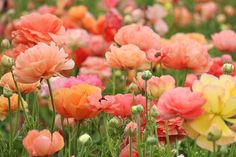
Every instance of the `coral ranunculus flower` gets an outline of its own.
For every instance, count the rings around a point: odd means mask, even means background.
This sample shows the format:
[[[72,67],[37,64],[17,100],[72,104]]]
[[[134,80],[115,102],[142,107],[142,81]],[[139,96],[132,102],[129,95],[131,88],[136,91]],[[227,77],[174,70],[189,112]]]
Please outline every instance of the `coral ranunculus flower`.
[[[137,46],[130,44],[129,44],[121,47],[120,48],[113,45],[111,45],[111,51],[106,52],[105,56],[108,63],[112,68],[129,69],[129,70],[137,68],[143,64],[146,58],[145,52],[144,52],[137,47]]]
[[[204,114],[197,118],[193,120],[187,121],[184,126],[187,133],[191,138],[193,138],[200,147],[213,151],[213,143],[207,140],[207,136],[209,131],[212,126],[216,126],[221,132],[222,130],[222,135],[219,140],[215,141],[217,145],[228,145],[236,141],[236,133],[230,128],[231,124],[235,124],[236,120],[235,118],[236,112],[236,82],[234,78],[228,75],[222,75],[219,79],[212,75],[207,74],[203,74],[199,81],[195,81],[193,88],[193,92],[201,92],[206,100],[206,102],[203,107],[204,111]]]
[[[64,147],[64,140],[62,136],[61,136],[59,132],[55,132],[52,134],[51,135],[50,131],[45,129],[45,130],[40,131],[36,130],[32,130],[28,132],[27,136],[23,139],[23,144],[25,148],[28,152],[30,156],[48,156],[52,155],[56,152],[60,150]]]
[[[56,110],[58,113],[64,117],[69,118],[74,118],[77,120],[82,120],[88,118],[92,118],[99,114],[99,111],[95,110],[92,110],[89,106],[89,102],[88,97],[92,97],[98,94],[101,94],[101,89],[95,86],[90,85],[83,83],[78,85],[73,86],[70,88],[61,88],[53,92]]]
[[[52,41],[51,35],[58,35],[64,32],[63,21],[58,18],[54,15],[50,14],[45,14],[31,13],[31,14],[24,16],[22,16],[20,20],[16,23],[16,29],[17,30],[12,33],[14,39],[13,42],[19,44],[19,43],[26,44],[36,44],[39,42],[45,42],[50,43],[48,42]]]
[[[65,53],[64,49],[59,49],[53,42],[49,45],[48,45],[44,43],[38,43],[37,45],[33,47],[28,49],[23,53],[22,53],[17,57],[13,71],[15,75],[18,82],[25,83],[34,83],[38,81],[43,78],[43,79],[47,79],[54,75],[55,75],[64,70],[68,70],[73,68],[74,64],[73,60],[69,59],[68,58],[68,54]]]
[[[12,77],[12,75],[9,71],[9,73],[7,73],[4,75],[2,77],[0,81],[0,86],[3,87],[7,85],[11,90],[15,92],[17,91],[15,86],[14,81]],[[37,91],[37,87],[39,86],[39,82],[35,82],[37,83],[27,84],[21,83],[17,83],[18,86],[20,91],[21,92],[25,94],[35,91]]]
[[[211,65],[211,59],[208,53],[208,51],[207,46],[199,43],[193,40],[185,40],[173,43],[168,46],[164,47],[163,50],[164,56],[162,60],[163,65],[167,67],[167,68],[180,69],[190,69],[194,72],[196,73],[200,73],[207,72],[209,69]],[[201,60],[201,62],[198,61]]]
[[[121,45],[132,44],[133,44],[139,47],[141,50],[146,51],[153,48],[153,49],[157,49],[157,50],[161,48],[160,45],[160,36],[153,31],[152,29],[147,26],[133,24],[122,27],[122,28],[118,31],[114,38],[117,43]]]
[[[205,101],[201,93],[197,92],[193,92],[188,88],[182,87],[178,87],[176,88],[171,90],[164,93],[160,98],[158,102],[158,111],[161,117],[165,119],[170,119],[179,116],[185,119],[194,119],[200,116],[203,112],[202,106],[204,105]]]
[[[220,51],[231,52],[236,52],[236,33],[234,31],[230,30],[225,30],[223,31],[222,31],[213,35],[212,36],[213,43]]]

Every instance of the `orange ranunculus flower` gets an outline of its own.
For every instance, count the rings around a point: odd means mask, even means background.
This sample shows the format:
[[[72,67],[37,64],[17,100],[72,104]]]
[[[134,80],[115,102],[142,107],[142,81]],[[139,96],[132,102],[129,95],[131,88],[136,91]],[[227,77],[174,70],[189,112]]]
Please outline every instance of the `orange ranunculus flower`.
[[[50,131],[45,129],[45,130],[40,131],[36,130],[32,130],[28,132],[27,136],[23,139],[23,144],[25,148],[28,152],[30,156],[48,156],[52,155],[56,152],[60,150],[64,147],[64,140],[62,136],[61,136],[59,132],[54,132],[52,135]]]
[[[87,30],[93,33],[97,32],[96,31],[96,27],[97,23],[95,19],[91,14],[87,14],[82,20],[81,23],[82,21],[82,26]]]
[[[0,97],[0,120],[4,120],[6,118],[9,111],[8,103],[8,99],[2,95]],[[13,94],[10,98],[11,106],[11,110],[12,112],[16,112],[18,105],[18,96],[17,94]],[[25,102],[24,106],[26,104]]]
[[[16,89],[13,78],[12,79],[12,75],[9,71],[9,73],[7,73],[4,75],[2,77],[0,81],[0,86],[2,86],[3,87],[7,85],[12,91],[16,92]],[[34,83],[30,84],[26,84],[17,82],[17,84],[19,88],[20,92],[24,93],[25,94],[35,91],[37,91],[37,88],[39,84],[39,82]]]
[[[78,6],[74,6],[69,9],[68,13],[69,17],[76,21],[80,21],[83,17],[84,18],[87,12],[87,7],[82,5]]]
[[[180,41],[183,40],[190,40],[188,39],[194,40],[202,44],[207,44],[207,41],[204,35],[199,33],[178,33],[174,35],[173,35],[170,40],[174,42]]]
[[[68,58],[68,54],[65,53],[64,49],[59,49],[53,42],[49,45],[48,45],[44,43],[38,43],[37,45],[33,47],[28,49],[23,53],[22,53],[17,57],[13,71],[16,77],[16,80],[21,83],[34,83],[38,81],[43,78],[43,79],[47,79],[56,74],[64,70],[68,70],[74,68],[74,61]]]
[[[88,118],[92,118],[99,114],[99,111],[92,110],[89,108],[89,104],[88,97],[91,96],[101,93],[101,89],[95,86],[90,85],[86,84],[83,83],[72,87],[70,88],[63,88],[56,90],[53,92],[56,110],[58,113],[67,118],[74,118],[77,120],[82,120]]]
[[[111,51],[106,52],[105,56],[107,61],[109,65],[113,68],[129,69],[129,70],[137,68],[143,64],[146,58],[145,52],[144,52],[141,50],[136,46],[132,44],[128,44],[121,47],[120,48],[113,45],[111,45]]]
[[[174,11],[175,17],[175,22],[178,26],[182,26],[182,27],[186,26],[190,24],[192,20],[192,16],[190,12],[187,8],[183,7],[176,7]]]
[[[24,16],[22,16],[20,20],[15,24],[16,29],[17,30],[12,33],[13,37],[13,42],[18,44],[20,43],[29,45],[36,44],[39,42],[45,42],[50,43],[48,42],[52,41],[51,35],[58,35],[65,31],[64,30],[64,29],[62,20],[51,14],[43,14],[43,15],[36,13],[31,13],[31,14]]]

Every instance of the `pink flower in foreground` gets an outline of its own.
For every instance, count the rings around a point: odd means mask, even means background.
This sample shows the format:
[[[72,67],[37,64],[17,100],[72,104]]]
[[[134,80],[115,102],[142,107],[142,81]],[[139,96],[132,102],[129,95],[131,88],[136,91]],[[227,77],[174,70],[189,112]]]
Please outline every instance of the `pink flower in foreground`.
[[[14,39],[13,42],[19,44],[17,43],[28,44],[36,44],[39,42],[46,42],[48,43],[52,41],[52,39],[51,35],[58,35],[64,32],[63,21],[58,18],[54,15],[50,14],[44,14],[42,15],[38,13],[32,13],[25,16],[22,16],[15,26],[17,30],[12,33]]]
[[[139,47],[141,50],[146,51],[153,48],[154,49],[160,49],[160,36],[153,31],[152,29],[147,26],[144,26],[135,24],[131,24],[123,27],[119,30],[115,36],[115,40],[118,44],[123,45],[129,44],[133,44]]]
[[[23,53],[22,53],[18,56],[16,60],[15,65],[13,68],[14,75],[15,75],[18,82],[25,83],[34,83],[40,80],[41,79],[47,79],[54,75],[55,75],[64,70],[68,70],[74,68],[74,61],[68,58],[68,54],[65,53],[64,49],[58,49],[60,48],[55,45],[55,43],[50,43],[52,44],[48,45],[44,43],[38,43],[37,45],[33,47],[28,49]]]
[[[158,109],[160,116],[164,118],[165,119],[170,119],[179,116],[186,119],[193,119],[201,115],[203,111],[202,107],[205,103],[206,102],[202,94],[197,92],[193,92],[188,88],[180,87],[178,87],[174,89],[164,93],[160,98],[158,102]]]
[[[213,43],[219,50],[225,52],[223,51],[228,52],[236,52],[236,33],[234,31],[230,30],[224,30],[218,33],[214,33],[216,34],[212,35],[212,39]]]
[[[64,140],[62,136],[58,132],[54,132],[52,135],[49,130],[44,130],[40,131],[34,130],[30,130],[27,135],[23,140],[23,144],[25,148],[28,152],[30,156],[48,156],[52,155],[56,152],[60,150],[64,147]]]

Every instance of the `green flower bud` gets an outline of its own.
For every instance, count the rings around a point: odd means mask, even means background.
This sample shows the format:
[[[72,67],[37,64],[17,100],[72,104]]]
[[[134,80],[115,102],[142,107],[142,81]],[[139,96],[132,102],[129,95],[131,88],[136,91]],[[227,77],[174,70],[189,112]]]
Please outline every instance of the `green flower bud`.
[[[153,117],[157,117],[159,114],[158,115],[158,110],[156,105],[153,105],[150,111],[150,115]]]
[[[1,64],[5,67],[10,68],[13,66],[14,62],[15,61],[11,58],[5,55],[3,55],[1,60]]]
[[[7,39],[3,39],[1,43],[1,47],[6,49],[10,48],[11,45],[9,40]]]
[[[117,118],[113,117],[114,118],[110,119],[108,125],[109,123],[109,126],[113,127],[117,127],[119,124],[119,120]]]
[[[227,146],[221,146],[220,151],[222,154],[227,154],[228,153],[228,149]]]
[[[208,133],[207,137],[209,141],[216,141],[220,139],[222,135],[222,130],[216,125],[212,125],[209,130]]]
[[[78,140],[81,144],[84,144],[88,142],[88,140],[92,139],[91,138],[89,134],[85,133],[86,134],[81,135]]]
[[[152,77],[152,73],[148,70],[147,70],[143,72],[142,75],[142,79],[146,81],[150,79]]]
[[[142,105],[138,104],[140,105],[133,106],[131,109],[132,114],[141,114],[143,111],[144,110]]]
[[[157,144],[158,140],[157,138],[153,136],[149,136],[147,139],[147,143],[151,145],[153,145]]]
[[[229,74],[234,71],[234,65],[233,65],[229,63],[225,63],[222,68],[223,73],[225,74]]]
[[[3,96],[7,98],[9,98],[13,95],[13,91],[10,89],[8,85],[6,85],[5,87],[4,85],[3,92]]]

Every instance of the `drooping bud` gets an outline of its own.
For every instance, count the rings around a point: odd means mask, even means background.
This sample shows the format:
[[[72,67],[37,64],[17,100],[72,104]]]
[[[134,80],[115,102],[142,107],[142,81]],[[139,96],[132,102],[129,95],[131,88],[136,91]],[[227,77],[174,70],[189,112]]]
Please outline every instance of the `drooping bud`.
[[[233,65],[229,63],[225,63],[222,67],[222,70],[224,74],[229,74],[234,71],[234,65]]]
[[[222,130],[216,125],[212,125],[209,130],[208,133],[207,137],[209,141],[216,141],[220,139],[222,135]]]
[[[146,81],[150,79],[152,77],[152,73],[148,70],[147,70],[143,72],[142,75],[142,79]]]
[[[88,140],[92,139],[91,138],[89,134],[85,133],[86,134],[81,135],[78,140],[81,144],[84,144],[88,142]]]
[[[117,127],[119,124],[119,120],[115,117],[114,117],[108,121],[110,122],[108,123],[110,127]]]
[[[4,85],[3,92],[4,97],[9,98],[13,95],[13,91],[10,89],[8,85],[6,85],[5,87]]]
[[[153,145],[157,144],[158,141],[156,137],[152,136],[149,136],[147,139],[147,143],[151,145]]]
[[[128,89],[130,91],[135,93],[139,90],[137,85],[136,84],[132,82],[129,86]]]
[[[137,123],[133,122],[131,122],[127,124],[125,128],[125,132],[129,134],[133,134],[136,133],[138,125],[137,127]]]
[[[157,117],[158,115],[158,110],[156,105],[153,105],[151,108],[150,115],[153,117]]]
[[[3,55],[1,61],[1,65],[2,65],[7,68],[11,68],[13,66],[14,62],[15,61],[11,58],[5,55]]]

